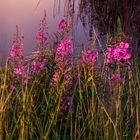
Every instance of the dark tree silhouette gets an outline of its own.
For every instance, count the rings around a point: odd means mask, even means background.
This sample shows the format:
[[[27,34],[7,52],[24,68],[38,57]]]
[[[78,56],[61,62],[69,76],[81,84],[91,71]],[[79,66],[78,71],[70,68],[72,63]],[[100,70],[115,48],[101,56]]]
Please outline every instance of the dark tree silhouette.
[[[84,26],[86,23],[89,24],[90,29],[92,30],[92,25],[97,26],[100,31],[104,34],[108,33],[112,35],[113,35],[116,33],[117,27],[117,21],[118,17],[120,18],[122,26],[122,29],[125,34],[132,38],[132,42],[133,46],[132,50],[135,54],[140,51],[140,0],[78,0],[79,2],[79,12],[78,14],[80,18],[83,23]],[[76,2],[74,1],[76,0],[67,0],[67,2],[72,3]],[[91,35],[91,30],[90,32]]]

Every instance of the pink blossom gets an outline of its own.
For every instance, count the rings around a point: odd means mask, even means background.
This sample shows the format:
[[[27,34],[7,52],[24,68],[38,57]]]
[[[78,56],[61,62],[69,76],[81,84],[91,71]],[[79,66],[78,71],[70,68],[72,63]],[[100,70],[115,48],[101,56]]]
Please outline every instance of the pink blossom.
[[[69,78],[70,76],[71,70],[70,69],[72,64],[73,56],[73,48],[71,44],[71,41],[67,39],[65,40],[61,43],[59,44],[57,49],[56,52],[55,56],[56,70],[53,77],[52,82],[54,86],[55,82],[56,81],[58,80],[55,80],[59,78],[57,77],[63,74],[64,76],[64,80],[67,82],[65,82],[68,86],[69,84],[67,83],[70,83],[70,78]],[[63,72],[62,74],[62,70],[63,68]],[[69,70],[70,70],[70,71],[66,71]]]
[[[55,58],[55,62],[59,64],[57,65],[62,65],[60,64],[64,65],[68,64],[70,62],[71,64],[72,60],[71,62],[73,55],[73,48],[71,44],[71,41],[67,39],[65,40],[61,43],[59,45],[56,52]]]
[[[17,75],[22,75],[23,71],[23,67],[19,68],[14,68],[14,74]]]
[[[73,53],[73,46],[71,44],[71,40],[67,39],[65,40],[61,43],[58,46],[56,51],[55,58],[56,67],[52,80],[52,82],[51,82],[53,86],[56,86],[60,77],[61,76],[63,80],[64,81],[62,81],[65,88],[65,93],[66,91],[66,89],[71,87],[72,80],[71,77],[72,69]],[[61,110],[63,111],[67,111],[67,107],[72,104],[72,99],[69,95],[67,98],[66,92],[65,94],[64,92],[61,98]]]
[[[39,34],[36,35],[36,40],[38,41],[42,41],[43,40],[43,36]]]
[[[44,11],[44,15],[42,19],[40,21],[38,33],[36,34],[35,38],[37,42],[37,47],[36,45],[37,49],[37,50],[41,50],[45,49],[45,48],[47,45],[48,32],[47,29],[48,31],[47,23],[47,19],[46,21],[47,16],[46,11]]]
[[[14,50],[11,50],[9,53],[9,57],[12,58],[14,58],[16,54]]]
[[[82,53],[82,63],[85,65],[90,65],[88,64],[93,65],[94,65],[98,56],[98,52],[96,50],[96,52],[92,50],[84,50]]]
[[[63,19],[59,22],[58,27],[58,31],[62,31],[64,29],[65,25],[66,24],[64,19]]]
[[[33,72],[38,73],[40,72],[40,70],[44,69],[45,65],[45,60],[46,59],[42,60],[42,62],[38,60],[33,60],[32,65],[31,63],[31,67],[33,71]]]
[[[23,78],[23,84],[27,84],[29,82],[27,81],[31,79],[31,74],[29,73],[25,73],[23,76],[24,80]]]
[[[108,64],[112,64],[114,62],[121,62],[126,61],[131,58],[131,55],[129,49],[129,44],[127,43],[121,42],[117,47],[116,45],[113,49],[113,46],[111,49],[111,47],[107,49],[106,58],[106,63]]]
[[[14,43],[11,48],[9,54],[9,59],[13,59],[13,58],[17,60],[18,61],[22,61],[23,57],[23,44],[21,43]]]
[[[46,42],[44,41],[47,40],[48,34],[48,32],[44,33],[40,33],[40,32],[36,34],[36,41],[42,42],[42,41]]]
[[[53,76],[53,81],[52,79],[53,83],[56,83],[58,80],[60,75],[59,74],[56,70],[55,73]]]

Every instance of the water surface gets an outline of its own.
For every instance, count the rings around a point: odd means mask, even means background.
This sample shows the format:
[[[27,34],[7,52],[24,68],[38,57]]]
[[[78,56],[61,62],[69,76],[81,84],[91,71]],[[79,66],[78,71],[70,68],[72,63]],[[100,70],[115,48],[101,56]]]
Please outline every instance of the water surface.
[[[61,8],[60,13],[58,12],[57,3],[56,4],[55,13],[54,10],[54,1],[52,0],[41,0],[41,1],[37,8],[36,8],[38,1],[39,0],[0,0],[0,52],[4,57],[7,56],[8,52],[13,40],[15,31],[15,26],[17,25],[20,27],[21,31],[21,32],[24,36],[24,41],[23,39],[24,45],[24,54],[28,55],[34,49],[35,43],[35,37],[34,37],[37,32],[39,23],[41,18],[43,17],[44,9],[46,9],[47,15],[47,21],[49,29],[49,33],[52,33],[57,30],[57,23],[63,18],[64,12],[64,5],[65,4],[61,3]]]

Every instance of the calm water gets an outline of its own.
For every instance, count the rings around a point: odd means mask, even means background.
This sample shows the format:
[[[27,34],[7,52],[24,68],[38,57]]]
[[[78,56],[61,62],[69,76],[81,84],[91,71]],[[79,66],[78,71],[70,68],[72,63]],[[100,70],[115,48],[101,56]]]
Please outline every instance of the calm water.
[[[35,46],[35,37],[34,37],[37,32],[40,19],[43,17],[44,9],[46,9],[47,15],[47,20],[49,29],[49,33],[51,34],[57,30],[57,23],[63,18],[64,14],[64,4],[63,0],[61,0],[61,9],[59,13],[58,10],[58,5],[57,0],[55,0],[56,2],[56,6],[54,11],[54,0],[41,0],[41,1],[38,7],[36,8],[38,1],[39,0],[0,0],[0,54],[4,57],[6,57],[8,53],[8,51],[12,43],[14,36],[15,30],[15,26],[18,25],[19,25],[20,28],[23,35],[24,35],[24,39],[23,42],[25,47],[24,48],[24,55],[29,55],[34,48]],[[82,30],[81,30],[77,33],[77,38],[79,41],[82,37],[83,39],[84,34]],[[80,28],[81,28],[81,26],[77,27]]]
[[[28,55],[34,48],[35,44],[34,36],[36,33],[38,29],[38,26],[39,22],[43,15],[44,9],[46,9],[47,13],[48,25],[50,34],[56,30],[57,23],[63,16],[63,14],[60,14],[55,17],[55,19],[53,19],[53,10],[54,4],[53,0],[42,0],[37,9],[35,9],[38,2],[38,0],[0,0],[0,51],[3,56],[6,56],[7,54],[13,39],[13,36],[15,32],[15,25],[19,25],[21,31],[25,38],[23,40],[25,48],[24,50],[24,54]],[[64,13],[62,9],[60,13]]]

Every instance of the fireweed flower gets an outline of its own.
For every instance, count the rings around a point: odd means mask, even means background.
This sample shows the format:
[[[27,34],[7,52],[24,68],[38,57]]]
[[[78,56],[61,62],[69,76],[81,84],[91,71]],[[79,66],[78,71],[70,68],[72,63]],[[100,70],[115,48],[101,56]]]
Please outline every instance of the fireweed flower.
[[[23,76],[23,83],[24,85],[28,83],[29,79],[30,81],[32,77],[31,73],[25,73]]]
[[[9,53],[9,58],[11,59],[15,57],[16,55],[15,51],[12,47]]]
[[[17,43],[15,42],[12,46],[9,53],[9,59],[12,60],[14,59],[15,61],[19,62],[23,60],[23,44],[21,43]]]
[[[23,67],[19,67],[21,68],[14,68],[14,74],[17,75],[22,75],[23,71]]]
[[[16,76],[17,75],[22,75],[24,67],[23,69],[23,47],[24,47],[22,42],[21,41],[19,34],[19,29],[17,25],[16,27],[16,37],[14,42],[13,43],[13,44],[10,49],[8,57],[9,59],[9,67],[10,65],[13,70],[13,74]]]
[[[114,62],[125,62],[131,58],[131,55],[129,49],[129,44],[127,43],[121,42],[119,45],[114,48],[111,48],[111,47],[107,49],[106,58],[106,63],[108,64],[112,64]]]
[[[56,71],[52,80],[52,84],[53,82],[55,85],[56,77],[56,76],[59,72],[59,76],[61,73],[61,75],[63,74],[65,80],[66,78],[69,81],[68,77],[70,77],[71,70],[70,70],[72,65],[73,55],[73,48],[71,44],[71,41],[67,39],[65,40],[61,43],[59,45],[56,51],[55,58],[56,67]],[[58,75],[57,78],[58,80]],[[62,72],[63,70],[63,73]]]
[[[96,52],[92,50],[85,50],[83,51],[82,52],[82,63],[87,66],[88,65],[94,65],[98,56],[98,52],[96,50]]]
[[[44,11],[44,15],[40,22],[39,27],[38,33],[37,33],[35,38],[37,43],[37,47],[36,45],[37,51],[41,51],[43,54],[44,50],[45,48],[46,50],[47,45],[48,33],[47,29],[48,31],[47,23],[47,19],[46,21],[47,16],[46,15],[46,11]]]
[[[59,75],[60,71],[56,70],[53,76],[53,80],[52,81],[53,85],[57,83],[59,80],[60,73]]]
[[[60,32],[65,28],[65,24],[66,24],[64,19],[63,19],[59,22],[58,27],[58,31],[60,31]]]
[[[38,34],[37,32],[35,39],[36,37],[37,47],[36,45],[37,53],[37,54],[34,60],[32,61],[31,66],[32,71],[37,74],[38,73],[45,68],[45,66],[47,62],[46,57],[45,59],[46,48],[48,44],[47,42],[48,34],[47,30],[48,30],[46,18],[47,17],[46,15],[46,11],[44,11],[44,15],[40,22],[39,27]]]
[[[59,22],[58,27],[58,32],[62,32],[63,30],[64,36],[68,36],[66,35],[70,32],[72,23],[72,17],[70,13],[68,12],[66,15],[65,19],[63,19]]]
[[[31,62],[31,67],[34,73],[39,73],[43,68],[44,70],[45,64],[45,59],[41,61],[37,60],[33,60],[32,64]]]
[[[45,43],[47,43],[48,36],[48,32],[39,32],[35,35],[37,36],[35,37],[37,42],[40,44],[43,43],[46,45]]]
[[[111,64],[113,56],[114,50],[113,48],[109,48],[107,49],[106,58],[106,62],[107,64]]]
[[[43,42],[44,41],[45,42],[46,41],[48,36],[48,32],[42,33],[40,32],[36,34],[36,41],[39,42]]]
[[[73,54],[73,48],[71,44],[71,41],[67,39],[65,40],[63,41],[65,42],[60,43],[58,47],[56,52],[55,61],[63,62],[61,61],[65,62],[64,58],[65,59],[66,58],[68,59],[66,60],[70,59],[71,59],[71,58]],[[68,56],[68,58],[66,57],[67,56]]]
[[[64,77],[63,78],[63,84],[65,88],[65,92],[63,91],[61,99],[61,107],[60,107],[62,111],[67,111],[68,105],[72,104],[72,100],[70,95],[66,94],[68,89],[70,88],[72,84],[71,85],[72,81],[71,76],[72,69],[73,53],[73,46],[71,44],[71,40],[65,39],[67,40],[65,40],[61,43],[58,46],[57,51],[56,49],[55,59],[56,67],[52,80],[52,86],[56,87],[55,86],[59,83],[60,78]]]
[[[129,51],[129,44],[127,43],[121,42],[119,46],[119,52],[122,57],[121,56],[122,61],[125,61],[131,58],[131,55]]]
[[[8,57],[10,61],[15,61],[15,63],[21,63],[19,62],[23,61],[23,43],[21,42],[20,31],[19,33],[19,28],[20,27],[16,26],[16,33],[15,40],[14,40],[12,45],[10,49]]]

